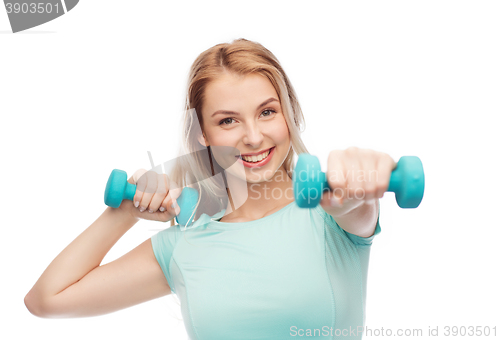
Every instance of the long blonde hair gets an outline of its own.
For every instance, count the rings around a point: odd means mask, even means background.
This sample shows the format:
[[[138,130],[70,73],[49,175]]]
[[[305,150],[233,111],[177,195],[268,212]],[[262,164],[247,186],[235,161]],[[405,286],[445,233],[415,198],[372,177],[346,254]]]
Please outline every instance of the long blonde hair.
[[[228,200],[225,185],[214,177],[214,166],[218,166],[210,159],[210,164],[198,154],[192,154],[205,148],[211,156],[210,145],[206,148],[199,143],[198,136],[203,133],[203,120],[202,109],[206,86],[225,72],[231,72],[242,76],[254,73],[265,76],[271,83],[277,92],[284,116],[289,129],[290,139],[292,146],[283,164],[287,174],[292,174],[294,162],[294,155],[308,152],[300,136],[305,128],[304,117],[295,92],[286,74],[275,56],[267,49],[259,43],[240,38],[230,43],[224,43],[218,44],[201,53],[192,64],[188,79],[187,93],[179,153],[181,155],[193,155],[188,157],[179,157],[169,176],[173,181],[181,187],[196,185],[200,195],[197,207],[203,205],[203,211],[196,210],[194,221],[204,212],[210,216],[226,208]]]

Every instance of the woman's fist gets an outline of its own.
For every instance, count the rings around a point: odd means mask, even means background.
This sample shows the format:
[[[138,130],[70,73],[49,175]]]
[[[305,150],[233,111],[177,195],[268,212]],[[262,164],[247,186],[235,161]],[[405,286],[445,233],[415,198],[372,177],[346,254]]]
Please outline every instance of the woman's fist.
[[[127,211],[137,218],[166,222],[170,220],[180,213],[180,208],[175,200],[180,196],[182,190],[173,182],[169,178],[166,174],[159,174],[153,171],[147,171],[143,169],[138,169],[128,180],[128,182],[137,186],[133,201],[128,200],[124,200],[119,207]]]
[[[320,204],[331,216],[340,216],[358,207],[366,202],[370,202],[383,196],[388,187],[392,171],[396,167],[397,163],[387,154],[367,149],[362,149],[355,147],[351,147],[344,150],[334,150],[330,152],[328,159],[326,177],[331,190],[324,193]]]

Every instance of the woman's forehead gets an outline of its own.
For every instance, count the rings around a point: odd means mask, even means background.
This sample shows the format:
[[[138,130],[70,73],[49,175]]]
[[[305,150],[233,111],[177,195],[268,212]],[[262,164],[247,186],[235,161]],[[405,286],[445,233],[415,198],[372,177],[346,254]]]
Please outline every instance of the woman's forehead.
[[[278,98],[278,94],[269,80],[265,77],[259,74],[250,74],[245,76],[230,74],[225,74],[220,77],[206,86],[204,98],[204,112],[210,116],[215,112],[219,110],[235,111],[238,112],[255,108],[264,101],[271,97]]]

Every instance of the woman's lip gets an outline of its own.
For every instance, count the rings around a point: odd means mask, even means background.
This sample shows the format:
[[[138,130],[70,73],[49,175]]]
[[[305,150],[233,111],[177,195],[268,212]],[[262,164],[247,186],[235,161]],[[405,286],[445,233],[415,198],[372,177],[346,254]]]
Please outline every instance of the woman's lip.
[[[253,163],[244,161],[241,157],[238,157],[237,162],[238,162],[242,163],[245,167],[250,168],[254,168],[261,167],[267,164],[273,156],[275,147],[272,147],[267,157],[258,162]]]
[[[256,155],[253,156],[257,156],[268,151],[269,151],[275,147],[272,147]],[[252,157],[247,155],[247,154],[241,154],[238,156],[234,156],[237,157],[242,158],[240,157],[245,156]]]

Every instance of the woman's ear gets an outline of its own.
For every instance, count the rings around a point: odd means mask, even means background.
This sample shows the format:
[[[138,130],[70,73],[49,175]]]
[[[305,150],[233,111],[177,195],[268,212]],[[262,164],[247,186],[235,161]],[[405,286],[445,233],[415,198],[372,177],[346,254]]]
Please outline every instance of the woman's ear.
[[[209,145],[209,144],[206,140],[205,136],[201,134],[198,136],[198,140],[200,144],[206,147],[210,146]]]

